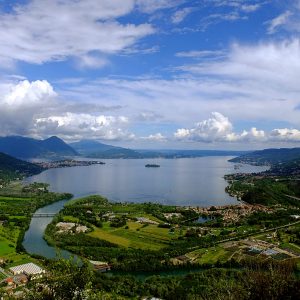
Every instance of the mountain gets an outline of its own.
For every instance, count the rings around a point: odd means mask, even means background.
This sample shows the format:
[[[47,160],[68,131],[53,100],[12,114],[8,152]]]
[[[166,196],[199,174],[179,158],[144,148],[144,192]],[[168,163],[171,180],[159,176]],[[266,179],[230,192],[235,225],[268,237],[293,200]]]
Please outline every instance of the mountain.
[[[248,153],[247,151],[240,151],[220,150],[159,150],[159,152],[157,151],[156,150],[155,155],[159,153],[160,157],[169,158],[193,158],[199,157],[220,156],[237,156],[242,155]],[[151,151],[150,154],[148,151],[148,155],[151,155]],[[144,153],[142,149],[141,153]],[[153,151],[152,154],[154,153]]]
[[[70,146],[76,150],[80,154],[87,157],[96,158],[150,158],[189,158],[193,157],[216,156],[235,156],[247,153],[244,151],[233,151],[211,150],[135,150],[104,144],[100,142],[91,140],[82,140],[82,141],[71,143]]]
[[[299,176],[300,174],[300,159],[294,159],[296,160],[291,160],[286,162],[280,163],[278,163],[274,165],[268,170],[262,173],[266,174],[264,175],[275,176]]]
[[[0,137],[0,152],[10,155],[14,157],[22,158],[26,159],[31,158],[49,158],[65,156],[73,156],[78,154],[73,148],[68,145],[62,140],[55,136],[49,138],[44,140],[39,140],[31,138],[18,136],[9,136],[7,137]]]
[[[278,149],[268,149],[257,151],[256,151],[249,153],[243,155],[230,160],[232,162],[241,163],[245,163],[259,165],[272,165],[280,163],[284,163],[290,161],[300,159],[300,148],[280,148]]]
[[[37,174],[44,170],[43,168],[35,164],[20,160],[6,154],[0,152],[0,179],[9,176],[14,178],[20,176],[28,176],[32,175]]]
[[[70,146],[76,150],[79,154],[92,158],[142,158],[142,155],[138,152],[134,150],[110,145],[104,144],[100,142],[91,140],[82,140],[82,141],[71,143]]]
[[[72,147],[72,148],[76,150],[79,154],[84,155],[88,155],[94,153],[102,152],[116,148],[120,148],[110,145],[104,144],[100,142],[92,140],[81,140],[81,141],[68,144]]]

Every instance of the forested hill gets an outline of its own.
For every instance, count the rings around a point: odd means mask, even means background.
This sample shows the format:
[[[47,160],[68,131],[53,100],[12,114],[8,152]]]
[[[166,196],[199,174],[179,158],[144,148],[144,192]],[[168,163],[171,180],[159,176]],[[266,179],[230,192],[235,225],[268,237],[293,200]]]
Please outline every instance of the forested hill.
[[[264,174],[272,176],[299,176],[300,174],[300,159],[295,159],[297,160],[292,160],[287,162],[281,163],[276,164],[271,167],[270,170],[264,172]]]
[[[144,158],[141,154],[134,150],[121,147],[111,146],[113,145],[104,144],[100,142],[92,140],[82,140],[82,141],[71,143],[70,146],[77,151],[80,155],[92,158],[128,158]]]
[[[54,136],[44,140],[39,140],[31,138],[19,136],[10,136],[6,137],[0,137],[0,152],[16,157],[23,159],[32,158],[47,158],[78,155],[78,153],[71,147],[58,137]]]
[[[40,173],[43,169],[43,168],[35,164],[20,160],[13,157],[0,152],[0,180],[3,179],[9,179],[7,178],[13,179],[17,177],[28,176]]]
[[[248,153],[232,159],[229,161],[239,163],[245,163],[257,165],[274,165],[280,163],[285,163],[291,161],[300,160],[300,148],[281,148],[279,149],[267,149]]]

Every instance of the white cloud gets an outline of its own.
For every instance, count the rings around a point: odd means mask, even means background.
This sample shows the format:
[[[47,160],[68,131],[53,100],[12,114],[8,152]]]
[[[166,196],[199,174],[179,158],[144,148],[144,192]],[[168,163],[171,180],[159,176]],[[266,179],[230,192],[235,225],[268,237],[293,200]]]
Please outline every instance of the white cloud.
[[[57,96],[52,87],[46,80],[41,80],[43,81],[38,80],[31,83],[27,80],[24,80],[14,86],[12,86],[10,92],[6,94],[1,102],[2,106],[11,107],[15,108],[18,107],[26,107],[34,105],[43,105],[48,102],[52,98]]]
[[[55,104],[55,102],[57,95],[50,84],[46,80],[31,82],[25,80],[16,84],[10,83],[1,87],[2,96],[0,99],[0,135],[21,134],[28,134],[33,125],[33,121],[36,116],[43,114],[43,112]]]
[[[115,116],[109,115],[99,114],[99,111],[116,111],[121,108],[117,106],[109,107],[94,103],[84,103],[84,105],[60,99],[59,95],[55,92],[49,82],[44,80],[31,82],[26,80],[15,83],[11,82],[5,85],[1,84],[0,89],[4,95],[0,100],[0,135],[26,135],[36,137],[46,137],[52,135],[58,135],[63,138],[67,139],[96,138],[115,140],[121,139],[126,140],[134,138],[134,135],[128,131],[129,121],[127,117],[116,115]],[[77,111],[85,111],[85,113],[81,113]]]
[[[287,24],[289,20],[289,19],[292,15],[293,14],[289,11],[286,11],[275,18],[265,23],[269,26],[268,27],[267,32],[270,34],[274,34],[278,29],[279,28]]]
[[[256,11],[260,8],[262,4],[260,4],[256,3],[258,4],[244,4],[240,6],[241,10],[249,13],[251,12],[255,12]]]
[[[141,11],[145,13],[152,13],[158,10],[170,8],[175,7],[185,2],[184,0],[136,0],[136,4],[138,9]]]
[[[185,8],[178,10],[174,13],[171,19],[172,23],[177,24],[181,23],[189,14],[193,12],[194,8],[192,7],[185,7]]]
[[[93,55],[83,55],[77,59],[76,64],[80,69],[97,69],[102,68],[108,65],[109,63],[109,61],[105,58]]]
[[[166,141],[166,137],[160,133],[155,133],[157,134],[152,134],[146,137],[143,137],[140,139],[145,140],[151,141],[158,142]]]
[[[178,57],[197,58],[210,58],[222,57],[226,54],[225,53],[224,51],[212,50],[203,50],[197,51],[193,50],[195,51],[189,51],[179,52],[175,54]]]
[[[176,138],[181,139],[188,139],[196,141],[206,142],[217,141],[225,141],[231,138],[232,129],[232,125],[228,119],[228,118],[217,112],[213,112],[211,118],[200,122],[196,123],[194,128],[188,129],[178,129],[175,134],[174,134]]]
[[[123,139],[121,140],[133,139],[135,136],[124,128],[128,126],[128,119],[122,116],[116,117],[115,116],[95,115],[79,113],[70,113],[68,112],[58,116],[52,116],[36,119],[34,129],[38,135],[46,135],[50,132],[63,138],[69,140],[80,139],[84,138],[89,139],[118,140]]]
[[[251,80],[251,84],[255,84],[266,90],[270,85],[276,90],[282,89],[286,92],[284,98],[293,91],[299,91],[298,78],[300,78],[300,40],[296,38],[279,42],[275,42],[263,43],[255,45],[247,46],[236,44],[233,45],[228,55],[224,60],[220,61],[187,65],[180,69],[197,74],[201,74],[223,76],[223,79],[232,80],[231,85],[236,87],[240,83]]]
[[[247,131],[245,129],[237,139],[240,139],[248,141],[264,140],[264,139],[266,135],[264,131],[262,130],[256,130],[258,129],[254,127]]]
[[[199,142],[206,142],[210,143],[217,142],[245,142],[249,143],[254,142],[254,143],[263,142],[300,142],[300,130],[283,128],[284,129],[275,129],[268,133],[263,130],[259,130],[254,127],[247,131],[245,130],[241,133],[237,133],[233,131],[233,126],[229,119],[221,114],[214,111],[211,118],[200,122],[195,124],[194,128],[187,129],[183,128],[177,130],[174,134],[175,138],[179,140],[189,140]]]
[[[122,24],[116,19],[131,12],[135,6],[135,0],[117,0],[113,1],[105,0],[100,1],[90,0],[79,0],[75,1],[67,0],[62,1],[56,0],[32,0],[25,4],[16,6],[11,12],[4,12],[0,13],[0,61],[6,66],[16,61],[24,61],[30,63],[41,64],[45,62],[64,60],[69,57],[83,57],[91,52],[96,52],[104,54],[110,54],[118,52],[132,46],[140,39],[154,32],[152,26],[148,24]]]
[[[289,142],[300,141],[300,130],[294,129],[282,128],[284,129],[275,129],[271,131],[270,135],[271,139],[276,140],[284,141],[285,142]]]

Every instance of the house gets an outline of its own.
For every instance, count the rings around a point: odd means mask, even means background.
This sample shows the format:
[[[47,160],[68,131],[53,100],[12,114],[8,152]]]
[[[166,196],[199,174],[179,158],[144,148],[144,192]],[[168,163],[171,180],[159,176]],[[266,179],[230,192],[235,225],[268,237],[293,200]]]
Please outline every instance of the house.
[[[15,285],[14,281],[12,277],[9,277],[5,279],[5,283],[6,282],[8,286],[15,286]]]
[[[17,275],[13,277],[14,282],[18,285],[26,284],[28,281],[28,277],[24,274],[19,274],[21,275]]]
[[[107,262],[95,261],[90,260],[90,262],[92,265],[95,271],[99,272],[103,272],[110,271],[111,269],[111,264],[110,266]]]
[[[143,224],[147,224],[158,225],[159,223],[155,221],[151,220],[147,218],[141,217],[137,217],[137,222]]]
[[[42,276],[46,271],[37,265],[33,263],[29,263],[21,265],[20,265],[13,267],[12,266],[9,270],[12,274],[17,275],[24,274],[33,278],[37,278]]]

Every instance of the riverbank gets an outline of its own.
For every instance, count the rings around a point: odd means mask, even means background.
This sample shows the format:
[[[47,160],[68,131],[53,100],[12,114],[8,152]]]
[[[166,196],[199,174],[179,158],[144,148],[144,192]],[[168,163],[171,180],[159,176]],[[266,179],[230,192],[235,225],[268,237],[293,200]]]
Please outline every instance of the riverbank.
[[[47,184],[35,183],[24,187],[20,182],[12,182],[0,191],[0,207],[1,211],[0,218],[0,259],[5,265],[10,266],[20,263],[30,261],[30,258],[23,247],[22,243],[26,231],[29,227],[32,215],[36,210],[63,199],[69,199],[73,196],[67,193],[61,194],[49,192]]]

